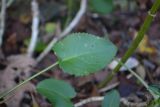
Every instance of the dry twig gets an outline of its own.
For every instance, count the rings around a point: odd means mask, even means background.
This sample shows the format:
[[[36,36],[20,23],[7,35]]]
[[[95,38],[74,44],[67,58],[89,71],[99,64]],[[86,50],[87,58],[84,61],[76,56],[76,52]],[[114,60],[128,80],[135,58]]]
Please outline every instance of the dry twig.
[[[37,41],[38,37],[39,30],[38,26],[39,28],[39,9],[38,5],[37,0],[32,0],[31,4],[33,17],[32,22],[32,29],[31,40],[30,44],[28,48],[28,56],[30,56],[31,57],[33,53],[36,46]]]
[[[37,63],[41,61],[50,51],[54,45],[57,41],[64,37],[73,30],[73,29],[78,23],[86,11],[87,5],[87,0],[81,0],[81,5],[79,10],[75,17],[71,22],[58,37],[54,38],[53,39],[46,48],[38,57],[37,60],[36,58]]]
[[[96,102],[99,101],[97,102],[105,100],[104,99],[104,97],[102,96],[100,97],[91,97],[83,100],[75,104],[74,107],[80,107],[88,103],[92,102]],[[127,106],[132,107],[132,106],[135,107],[135,106],[138,107],[147,107],[147,102],[135,103],[129,102],[126,98],[122,98],[120,99],[121,103],[122,103]]]
[[[89,98],[88,98],[79,102],[74,105],[74,107],[79,107],[91,102],[100,101],[101,101],[105,98],[103,97],[91,97]]]

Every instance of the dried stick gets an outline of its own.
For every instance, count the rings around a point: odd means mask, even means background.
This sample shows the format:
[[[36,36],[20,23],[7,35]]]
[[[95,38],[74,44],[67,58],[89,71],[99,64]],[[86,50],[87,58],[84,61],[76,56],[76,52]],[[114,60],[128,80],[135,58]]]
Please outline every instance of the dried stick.
[[[100,96],[102,97],[91,97],[83,100],[75,104],[74,107],[80,107],[88,103],[92,102],[96,102],[99,101],[97,102],[102,101],[104,100],[104,96]],[[147,106],[147,102],[134,103],[130,102],[125,98],[122,98],[120,99],[121,103],[122,103],[127,106],[131,106],[142,107],[146,107]]]
[[[2,45],[4,32],[5,28],[5,21],[6,9],[7,5],[6,7],[7,3],[6,5],[6,0],[2,0],[2,1],[1,5],[2,3],[1,7],[0,20],[0,47]]]
[[[36,0],[32,0],[31,4],[33,17],[32,22],[32,29],[31,40],[30,44],[28,48],[28,53],[27,54],[30,58],[33,54],[34,50],[35,49],[38,37],[39,30],[38,26],[39,28],[39,21],[40,23],[39,14],[39,9],[38,4]]]
[[[103,101],[104,97],[103,96],[101,97],[91,97],[83,100],[75,104],[74,107],[80,107],[88,103],[93,102],[99,101]]]
[[[71,22],[64,30],[58,37],[54,38],[53,39],[46,48],[38,57],[37,60],[36,58],[37,63],[41,61],[50,51],[54,45],[57,41],[64,37],[73,30],[73,29],[78,23],[86,11],[87,5],[87,0],[81,0],[81,3],[80,8],[78,12],[75,17]]]

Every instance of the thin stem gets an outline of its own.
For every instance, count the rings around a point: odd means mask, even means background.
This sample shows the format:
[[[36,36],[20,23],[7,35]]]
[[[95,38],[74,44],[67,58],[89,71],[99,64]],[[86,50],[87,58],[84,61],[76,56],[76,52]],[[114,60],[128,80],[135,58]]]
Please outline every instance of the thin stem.
[[[133,75],[140,81],[143,85],[152,95],[155,99],[157,99],[157,95],[154,94],[149,88],[148,84],[137,74],[125,64],[122,62],[118,60],[115,60],[120,64],[122,65],[120,66],[123,66]]]
[[[147,31],[150,26],[152,21],[154,17],[154,16],[158,10],[160,6],[160,0],[156,0],[152,7],[148,13],[148,14],[142,26],[141,27],[139,32],[138,33],[138,34],[135,39],[132,43],[131,45],[123,57],[122,56],[121,62],[125,63],[128,59],[134,52],[140,43],[144,36],[144,35]],[[99,84],[100,89],[101,88],[108,84],[112,79],[114,75],[118,72],[122,65],[119,63],[108,77],[103,81]]]
[[[9,94],[11,93],[25,84],[33,79],[47,71],[52,68],[59,64],[59,62],[55,62],[55,63],[46,68],[32,76],[24,81],[17,85],[11,89],[7,91],[0,95],[0,99],[4,98],[5,97]]]

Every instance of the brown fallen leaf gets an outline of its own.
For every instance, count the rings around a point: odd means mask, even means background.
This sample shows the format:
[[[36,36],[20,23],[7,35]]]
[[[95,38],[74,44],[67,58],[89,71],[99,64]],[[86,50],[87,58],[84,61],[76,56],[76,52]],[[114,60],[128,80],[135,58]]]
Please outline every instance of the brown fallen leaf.
[[[32,69],[32,65],[35,65],[35,61],[31,58],[26,56],[27,55],[14,55],[16,56],[11,56],[7,58],[8,64],[8,65],[5,69],[0,71],[1,72],[0,79],[1,83],[0,81],[0,93],[1,93],[7,90],[12,88],[20,82],[27,78],[31,75],[30,70]],[[34,87],[34,85],[33,84],[29,82],[30,83],[28,83],[22,87],[17,91],[15,92],[17,93],[11,94],[5,98],[12,96],[8,101],[6,102],[7,106],[8,107],[19,107],[19,105],[23,97],[24,92],[27,91],[33,91]],[[13,96],[11,95],[15,95]]]

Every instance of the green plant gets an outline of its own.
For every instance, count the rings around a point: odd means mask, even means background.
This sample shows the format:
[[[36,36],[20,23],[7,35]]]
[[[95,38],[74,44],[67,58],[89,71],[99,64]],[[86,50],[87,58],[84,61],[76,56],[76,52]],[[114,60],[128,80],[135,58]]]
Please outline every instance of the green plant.
[[[65,38],[57,43],[56,44],[53,48],[54,51],[58,58],[58,61],[53,64],[45,69],[32,76],[11,89],[5,92],[0,95],[0,99],[5,98],[6,96],[25,84],[26,83],[33,79],[52,68],[58,65],[62,68],[64,72],[71,74],[71,75],[80,76],[88,75],[97,71],[105,67],[114,57],[117,51],[117,50],[116,46],[109,41],[93,35],[85,33],[76,33],[69,35]],[[105,81],[100,84],[100,87],[106,85],[119,70],[121,66],[125,66],[133,75],[137,77],[140,81],[153,96],[155,100],[150,104],[156,107],[160,106],[159,105],[159,97],[160,99],[159,91],[159,87],[148,86],[141,78],[124,64],[127,60],[133,53],[143,38],[145,33],[149,27],[157,11],[160,6],[160,1],[156,0],[150,11],[149,11],[144,23],[141,28],[136,38],[131,45],[131,47],[129,48],[124,56],[117,66]],[[75,97],[76,93],[72,87],[67,83],[61,80],[49,79],[42,81],[37,85],[37,91],[41,94],[47,97],[54,106],[59,107],[63,107],[65,104],[65,107],[73,107],[73,105],[70,99]],[[102,107],[107,107],[105,106],[114,107],[118,107],[120,104],[120,99],[119,95],[117,91],[114,90],[106,94],[102,103]],[[111,8],[103,11],[102,8],[97,8],[98,4],[103,4],[103,8],[106,6],[104,5],[107,1],[103,0],[99,2],[95,0],[91,0],[91,5],[95,8],[97,12],[104,13],[108,12],[112,9]],[[108,1],[108,2],[112,4],[112,0]],[[114,98],[114,101],[117,103],[112,103]],[[107,99],[112,98],[109,100]]]
[[[123,57],[122,56],[121,62],[124,63],[126,62],[128,58],[132,55],[142,40],[144,36],[151,24],[151,23],[155,16],[157,11],[158,11],[158,10],[160,6],[160,0],[156,0],[153,5],[152,7],[148,12],[148,14],[145,20],[138,33],[136,37],[127,51]],[[104,81],[99,84],[99,87],[103,87],[110,82],[111,79],[112,81],[113,76],[118,72],[122,65],[119,63],[112,72]]]
[[[159,107],[160,105],[160,85],[159,84],[156,84],[148,86],[148,88],[151,92],[152,91],[153,94],[157,95],[157,98],[153,99],[155,100],[150,101],[149,106],[154,107]]]
[[[89,3],[91,11],[96,12],[100,14],[104,14],[112,12],[114,5],[113,4],[113,0],[89,0]]]
[[[12,88],[11,90],[7,91],[0,96],[0,100],[6,96],[14,91],[29,81],[33,79],[52,68],[58,65],[62,68],[64,72],[75,75],[76,76],[81,76],[88,75],[97,71],[105,67],[113,58],[116,54],[117,50],[116,46],[108,40],[95,36],[91,34],[83,33],[74,33],[69,35],[65,38],[54,45],[53,49],[58,58],[58,61],[53,64],[45,69],[32,76],[18,85]],[[53,79],[48,79],[41,82],[37,85],[37,91],[48,98],[52,103],[54,106],[59,107],[63,107],[64,104],[65,106],[66,107],[71,107],[74,105],[69,100],[75,96],[75,92],[73,88],[68,84],[62,81]]]
[[[135,39],[132,43],[130,47],[122,58],[121,60],[109,76],[103,81],[99,84],[99,87],[103,87],[104,86],[110,82],[110,79],[111,81],[113,77],[119,70],[124,64],[127,60],[134,52],[140,43],[149,27],[150,27],[152,21],[155,16],[156,13],[160,7],[160,1],[158,0],[156,0],[152,7],[148,12],[148,14],[142,26],[141,26],[140,30],[137,35]],[[156,90],[160,90],[156,88],[152,88],[145,83],[141,78],[130,69],[128,68],[131,73],[137,77],[149,92],[153,95],[154,99],[154,100],[156,103],[155,102],[154,107],[158,107],[159,105],[159,101],[160,95],[156,93],[158,93],[160,92]],[[126,68],[128,67],[126,66],[125,66]]]
[[[113,90],[107,93],[106,94],[102,103],[102,107],[107,107],[105,106],[110,107],[119,107],[120,105],[120,96],[118,92],[119,91]]]
[[[52,104],[53,105],[57,107],[63,107],[65,105],[67,107],[72,107],[73,105],[71,101],[70,100],[70,99],[75,97],[76,96],[76,92],[74,90],[70,85],[65,82],[60,80],[51,79],[47,79],[43,81],[38,84],[36,90],[40,93],[48,98]]]

